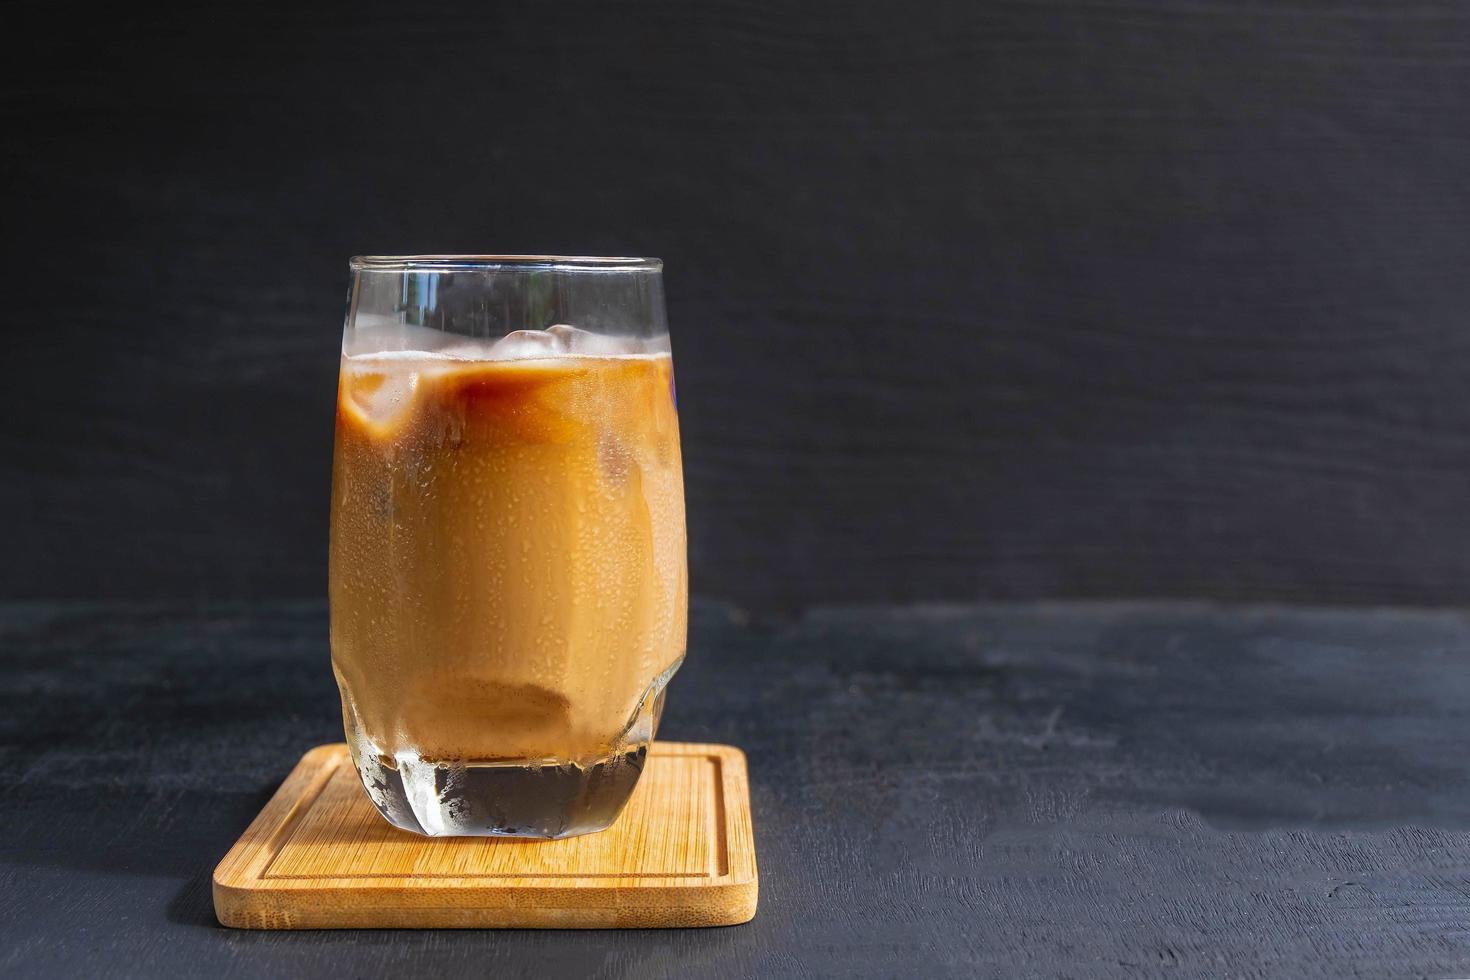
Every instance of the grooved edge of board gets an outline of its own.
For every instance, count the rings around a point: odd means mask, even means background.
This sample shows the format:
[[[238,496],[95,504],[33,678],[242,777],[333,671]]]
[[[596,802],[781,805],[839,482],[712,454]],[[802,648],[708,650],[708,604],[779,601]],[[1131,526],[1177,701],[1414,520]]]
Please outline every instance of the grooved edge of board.
[[[258,929],[381,928],[635,928],[734,925],[755,916],[758,888],[745,756],[738,748],[716,744],[655,742],[637,789],[618,821],[605,832],[557,841],[533,841],[498,838],[426,838],[393,828],[377,814],[362,789],[345,744],[322,745],[307,752],[214,872],[213,887],[216,916],[225,926]]]

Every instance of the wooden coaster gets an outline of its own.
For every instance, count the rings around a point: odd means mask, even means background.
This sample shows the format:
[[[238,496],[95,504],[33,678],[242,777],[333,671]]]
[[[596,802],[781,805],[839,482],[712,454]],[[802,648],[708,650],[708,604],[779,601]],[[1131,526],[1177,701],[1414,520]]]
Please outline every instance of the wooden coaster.
[[[215,914],[224,926],[260,929],[377,928],[629,928],[733,925],[751,920],[756,910],[758,885],[744,753],[734,747],[709,744],[655,742],[642,777],[619,821],[601,833],[553,841],[460,837],[426,838],[392,827],[376,812],[363,790],[345,744],[323,745],[308,752],[214,872]]]

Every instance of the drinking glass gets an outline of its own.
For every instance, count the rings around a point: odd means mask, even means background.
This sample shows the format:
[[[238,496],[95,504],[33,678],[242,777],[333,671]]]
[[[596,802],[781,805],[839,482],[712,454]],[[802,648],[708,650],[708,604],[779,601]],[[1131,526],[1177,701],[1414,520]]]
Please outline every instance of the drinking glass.
[[[687,619],[687,563],[680,445],[659,259],[435,255],[353,258],[337,401],[330,544],[331,647],[351,754],[373,805],[395,826],[427,835],[496,835],[555,838],[597,831],[613,823],[636,785],[660,717],[666,685],[684,657]]]

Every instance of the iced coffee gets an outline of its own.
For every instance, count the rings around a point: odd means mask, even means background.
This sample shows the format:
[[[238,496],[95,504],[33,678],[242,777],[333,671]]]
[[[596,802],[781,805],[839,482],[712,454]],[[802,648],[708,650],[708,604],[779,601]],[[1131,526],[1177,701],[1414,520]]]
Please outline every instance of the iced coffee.
[[[343,355],[337,404],[330,557],[332,658],[352,754],[374,805],[395,825],[422,833],[558,837],[600,829],[615,819],[636,782],[659,717],[664,687],[684,655],[687,611],[686,548],[678,421],[666,338],[609,337],[560,323],[548,329],[518,330],[494,340],[445,337],[431,350],[360,351]]]

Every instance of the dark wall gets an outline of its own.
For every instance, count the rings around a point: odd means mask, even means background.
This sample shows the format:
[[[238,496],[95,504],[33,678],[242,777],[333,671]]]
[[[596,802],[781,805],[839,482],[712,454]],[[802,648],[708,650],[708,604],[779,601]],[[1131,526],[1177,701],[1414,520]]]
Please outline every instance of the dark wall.
[[[684,426],[694,590],[762,606],[911,597],[1193,595],[1327,601],[1470,602],[1470,7],[1428,0],[1321,3],[1024,2],[632,4],[562,1],[430,8],[237,5],[166,15],[139,5],[10,7],[0,101],[5,331],[0,508],[8,524],[0,596],[317,595],[323,593],[332,409],[347,256],[358,252],[495,251],[661,255],[665,260]]]

